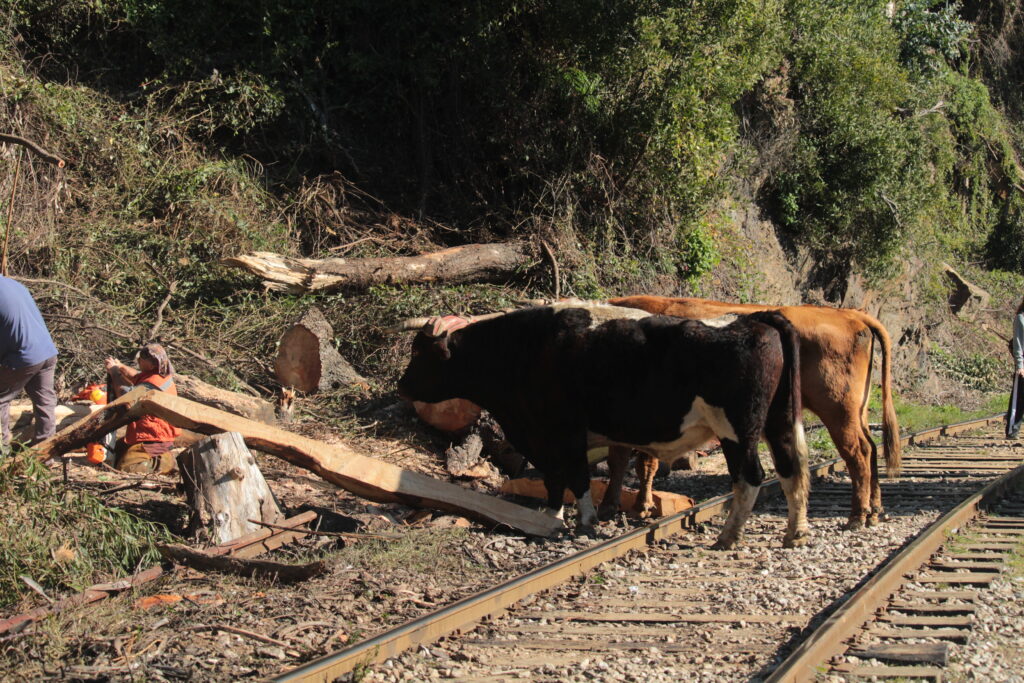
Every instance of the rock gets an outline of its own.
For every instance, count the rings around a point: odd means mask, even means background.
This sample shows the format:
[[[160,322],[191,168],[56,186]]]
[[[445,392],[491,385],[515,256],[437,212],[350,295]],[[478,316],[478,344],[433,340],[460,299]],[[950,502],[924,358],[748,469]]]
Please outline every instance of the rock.
[[[437,518],[428,523],[428,526],[436,528],[471,528],[472,524],[469,520],[463,517],[451,515],[446,515]]]
[[[280,660],[283,660],[287,657],[284,651],[281,647],[275,646],[266,646],[258,649],[258,653],[263,656]]]
[[[971,318],[982,309],[987,308],[991,297],[987,291],[966,280],[955,270],[950,265],[943,263],[943,270],[951,285],[951,290],[947,300],[952,314]]]

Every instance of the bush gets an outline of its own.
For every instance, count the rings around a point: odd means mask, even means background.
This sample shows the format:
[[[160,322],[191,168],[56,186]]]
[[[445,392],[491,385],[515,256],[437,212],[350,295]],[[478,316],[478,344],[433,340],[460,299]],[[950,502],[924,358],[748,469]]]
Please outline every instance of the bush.
[[[801,134],[791,162],[767,188],[778,218],[791,234],[813,246],[818,253],[840,263],[852,261],[862,268],[884,269],[903,243],[912,214],[908,215],[904,200],[913,193],[914,178],[925,171],[913,153],[920,140],[915,126],[895,114],[912,99],[913,88],[898,62],[899,44],[879,6],[851,5],[838,9],[833,3],[796,3],[791,17],[796,37],[792,47],[792,84]]]

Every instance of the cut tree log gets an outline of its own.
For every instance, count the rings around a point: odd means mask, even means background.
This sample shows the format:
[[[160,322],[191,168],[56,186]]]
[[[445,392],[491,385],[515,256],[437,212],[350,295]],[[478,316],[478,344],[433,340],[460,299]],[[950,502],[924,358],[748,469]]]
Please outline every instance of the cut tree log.
[[[397,502],[416,507],[426,507],[454,512],[495,525],[506,525],[532,535],[550,536],[563,526],[561,521],[550,515],[441,481],[363,456],[340,444],[327,444],[161,392],[139,387],[34,447],[40,460],[60,456],[146,414],[159,417],[180,428],[205,434],[235,431],[240,433],[248,446],[286,460],[362,497],[379,502]]]
[[[178,544],[158,544],[157,547],[163,557],[170,561],[197,569],[225,572],[243,576],[270,579],[285,582],[305,580],[323,574],[327,565],[322,561],[299,565],[289,564],[265,560],[245,559],[228,555],[209,553]]]
[[[265,288],[292,293],[345,289],[364,290],[375,284],[426,283],[441,282],[450,284],[472,282],[508,280],[536,258],[525,243],[511,242],[467,245],[411,257],[369,258],[301,259],[268,252],[259,252],[222,259],[223,265],[242,269],[261,277]]]
[[[684,495],[659,491],[652,491],[655,507],[655,517],[662,517],[673,514],[692,507],[694,503],[693,499]],[[542,480],[530,478],[520,478],[506,481],[502,485],[500,491],[504,493],[542,499],[547,499],[547,492]],[[634,489],[623,488],[620,503],[620,509],[624,511],[632,511],[638,491]],[[598,501],[603,500],[604,494],[607,488],[607,481],[600,479],[591,479],[591,495],[593,500]],[[567,490],[562,502],[569,504],[575,501],[573,494]]]
[[[191,376],[176,374],[174,377],[178,395],[189,400],[193,401],[251,419],[269,424],[273,424],[276,420],[276,410],[274,404],[261,398],[226,390],[210,384]]]
[[[277,524],[283,516],[253,456],[238,432],[228,432],[207,437],[176,456],[191,513],[188,533],[194,534],[205,528],[211,542],[222,543],[258,530],[260,526],[248,520],[252,519]]]
[[[314,307],[308,310],[280,339],[274,366],[278,382],[284,387],[291,387],[302,392],[325,392],[351,386],[368,387],[366,379],[359,375],[341,355],[333,345],[334,331],[320,310]]]

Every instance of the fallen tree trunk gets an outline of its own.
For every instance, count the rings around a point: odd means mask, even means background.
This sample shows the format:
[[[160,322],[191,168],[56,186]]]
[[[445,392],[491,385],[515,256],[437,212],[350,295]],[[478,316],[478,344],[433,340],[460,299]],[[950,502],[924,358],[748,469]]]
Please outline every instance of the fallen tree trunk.
[[[272,425],[276,420],[275,408],[273,404],[261,398],[222,389],[191,376],[176,374],[174,377],[178,395],[184,398],[231,413]]]
[[[358,290],[364,290],[375,284],[423,283],[440,282],[452,284],[457,283],[506,280],[535,259],[527,245],[515,242],[466,245],[412,257],[368,258],[300,259],[268,252],[259,252],[222,259],[221,264],[245,270],[262,278],[264,286],[271,290],[299,293],[323,290],[330,291],[344,288]]]
[[[654,515],[659,518],[673,514],[694,506],[694,500],[687,496],[668,492],[652,491],[655,507]],[[520,478],[505,481],[500,488],[503,493],[541,499],[547,499],[547,492],[542,479]],[[620,510],[629,511],[633,509],[638,492],[634,489],[622,488]],[[600,479],[591,479],[591,494],[594,501],[603,500],[607,488],[607,481]],[[572,493],[566,490],[563,499],[563,504],[570,504],[574,502],[575,498]]]
[[[532,535],[549,536],[562,526],[562,522],[547,514],[469,490],[363,456],[340,444],[327,444],[161,392],[137,387],[111,404],[34,447],[40,459],[60,456],[144,415],[154,415],[180,428],[205,434],[235,431],[240,433],[248,446],[268,453],[315,473],[327,480],[359,496],[379,502],[399,502],[415,507],[426,507],[454,512],[496,525],[506,525]]]

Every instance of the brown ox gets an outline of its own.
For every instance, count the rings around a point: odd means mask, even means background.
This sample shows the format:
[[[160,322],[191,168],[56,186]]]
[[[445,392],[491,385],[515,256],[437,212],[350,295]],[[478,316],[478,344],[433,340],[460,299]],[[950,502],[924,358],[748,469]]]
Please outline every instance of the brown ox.
[[[888,476],[897,476],[902,462],[897,421],[891,395],[891,343],[887,331],[877,319],[861,311],[814,306],[776,306],[726,303],[700,299],[634,296],[609,300],[610,304],[644,310],[650,313],[701,320],[732,314],[743,314],[776,309],[793,324],[799,334],[803,405],[822,420],[846,465],[852,482],[851,513],[845,528],[852,529],[874,525],[883,513],[877,463],[877,451],[869,431],[867,410],[870,390],[873,342],[876,337],[882,348],[882,374],[883,440]],[[609,453],[610,484],[601,506],[602,516],[618,510],[622,479],[630,458],[630,450],[614,446]],[[635,508],[646,515],[653,507],[651,485],[658,462],[642,455],[636,465],[641,484]]]

